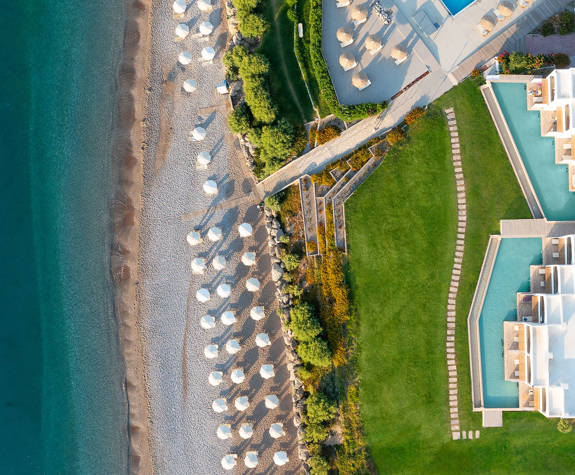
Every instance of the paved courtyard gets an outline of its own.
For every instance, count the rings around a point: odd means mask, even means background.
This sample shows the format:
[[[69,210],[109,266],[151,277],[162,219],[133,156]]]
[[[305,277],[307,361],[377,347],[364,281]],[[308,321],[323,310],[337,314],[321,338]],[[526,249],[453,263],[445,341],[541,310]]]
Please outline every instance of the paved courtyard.
[[[334,0],[323,0],[323,53],[340,102],[344,104],[355,104],[363,102],[379,102],[389,99],[419,78],[422,85],[430,81],[432,73],[441,76],[447,76],[454,85],[460,74],[453,74],[461,63],[476,53],[489,42],[511,28],[515,31],[521,25],[526,14],[548,2],[553,5],[567,3],[555,0],[535,0],[522,9],[517,0],[510,1],[514,6],[511,16],[499,22],[494,14],[500,0],[477,0],[453,16],[440,0],[379,0],[384,8],[393,10],[393,22],[386,26],[375,13],[374,2],[369,0],[356,0],[346,7],[338,8]],[[352,7],[366,5],[369,11],[367,21],[354,28],[351,19]],[[351,26],[354,42],[342,49],[336,36],[337,29],[343,26]],[[352,85],[352,73],[360,71],[366,73],[372,85],[360,91]],[[373,55],[366,51],[365,40],[370,35],[375,35],[383,41],[383,48]],[[345,72],[339,63],[339,57],[344,52],[351,52],[359,63],[352,69]],[[408,54],[408,59],[398,66],[391,57],[391,49],[398,44],[404,46]],[[480,33],[478,25],[484,15],[490,16],[494,23],[492,31],[485,36]],[[428,76],[421,77],[428,71]]]

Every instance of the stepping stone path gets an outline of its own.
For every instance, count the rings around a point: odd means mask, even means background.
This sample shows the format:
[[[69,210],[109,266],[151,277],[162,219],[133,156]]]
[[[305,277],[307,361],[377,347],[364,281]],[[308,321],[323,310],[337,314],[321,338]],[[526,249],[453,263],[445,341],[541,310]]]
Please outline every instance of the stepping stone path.
[[[456,302],[461,273],[461,267],[464,255],[466,226],[467,222],[466,215],[466,202],[465,183],[461,159],[461,152],[455,114],[453,108],[444,109],[448,122],[452,152],[452,162],[456,181],[457,197],[457,214],[458,218],[456,248],[448,298],[447,313],[446,319],[447,323],[446,354],[448,370],[448,376],[450,423],[452,440],[475,439],[479,438],[480,432],[461,430],[458,409],[458,387],[457,364],[455,345],[456,317]]]

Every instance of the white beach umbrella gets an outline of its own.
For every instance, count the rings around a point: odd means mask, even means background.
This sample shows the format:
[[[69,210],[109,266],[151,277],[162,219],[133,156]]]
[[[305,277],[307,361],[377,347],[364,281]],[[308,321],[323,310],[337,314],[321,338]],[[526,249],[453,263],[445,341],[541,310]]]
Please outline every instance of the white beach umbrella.
[[[204,12],[211,11],[212,9],[212,5],[211,0],[198,0],[197,5],[200,11]]]
[[[238,353],[242,347],[237,339],[232,339],[227,342],[225,346],[227,352],[232,355]]]
[[[278,407],[279,405],[279,398],[275,395],[266,395],[265,398],[265,407],[268,409],[274,409]]]
[[[204,140],[206,136],[206,132],[205,128],[198,126],[193,129],[190,133],[192,140],[198,141],[202,141]]]
[[[285,434],[282,423],[273,423],[270,427],[269,429],[269,433],[272,438],[276,439],[281,437]]]
[[[194,92],[197,88],[197,84],[196,80],[192,79],[186,79],[183,83],[183,87],[186,92],[190,93]]]
[[[216,53],[215,52],[214,48],[207,46],[202,49],[201,54],[202,58],[206,61],[210,61],[214,58]]]
[[[255,278],[251,278],[246,281],[246,289],[250,292],[257,292],[260,288],[261,285],[259,280]]]
[[[211,160],[211,156],[209,152],[204,151],[200,153],[199,153],[197,157],[197,164],[203,167],[207,167],[210,164]]]
[[[223,382],[223,373],[220,371],[213,371],[215,372],[211,372],[208,379],[211,386],[217,386]]]
[[[286,464],[289,460],[285,451],[278,451],[274,453],[273,459],[275,464],[279,466],[282,466]]]
[[[196,298],[199,302],[204,303],[208,302],[210,299],[210,293],[207,289],[202,287],[196,293]]]
[[[253,435],[253,428],[252,424],[246,423],[245,423],[240,426],[238,433],[239,432],[240,437],[244,439],[248,439],[252,437]]]
[[[206,36],[210,35],[213,31],[214,28],[211,22],[207,21],[205,21],[200,24],[199,29],[199,30],[202,35]]]
[[[213,329],[215,326],[215,319],[213,316],[209,315],[203,315],[200,320],[200,324],[203,329]]]
[[[237,321],[235,316],[233,312],[231,311],[224,311],[221,315],[221,321],[223,325],[229,326],[233,324]]]
[[[172,9],[173,7],[173,12],[179,15],[185,13],[187,6],[185,1],[183,0],[176,0],[173,2]]]
[[[212,261],[212,265],[217,271],[221,270],[225,268],[227,264],[225,257],[221,255],[216,255]]]
[[[264,307],[262,306],[255,306],[257,307],[253,307],[250,311],[250,316],[253,320],[258,321],[264,318],[265,316]]]
[[[202,274],[204,273],[206,269],[206,265],[205,260],[204,258],[197,257],[192,260],[191,265],[192,272],[195,274]]]
[[[214,344],[209,344],[211,345],[206,345],[204,349],[204,354],[206,358],[211,359],[217,358],[219,352],[218,350],[218,346]]]
[[[213,227],[209,229],[207,236],[210,241],[214,242],[219,241],[222,237],[222,232],[220,228],[216,227]]]
[[[224,470],[231,470],[235,467],[236,463],[237,455],[235,454],[229,454],[224,456],[221,460],[221,464]]]
[[[255,341],[257,346],[262,348],[271,345],[271,343],[269,337],[266,333],[260,333],[256,335],[256,337]]]
[[[212,408],[216,413],[220,413],[224,412],[228,409],[226,400],[223,398],[219,398],[214,400],[212,404]]]
[[[188,243],[190,246],[194,246],[199,245],[202,241],[200,233],[196,231],[192,231],[187,234],[186,239]]]
[[[268,379],[274,377],[275,374],[273,365],[271,364],[265,364],[261,366],[260,371],[260,376],[264,379]]]
[[[189,26],[185,23],[181,23],[176,26],[175,30],[175,34],[178,38],[183,39],[184,39],[188,36],[190,29],[189,31]]]
[[[223,283],[224,284],[220,284],[217,288],[217,294],[222,298],[228,298],[231,294],[231,287],[229,284]]]
[[[236,398],[234,405],[238,411],[242,411],[246,410],[249,406],[249,401],[248,397],[244,396],[239,396],[241,397]]]
[[[242,263],[246,266],[252,266],[256,264],[256,256],[255,252],[248,251],[243,254],[241,259]]]
[[[231,376],[232,381],[236,384],[241,384],[245,379],[245,375],[242,369],[241,368],[237,368],[232,371]]]
[[[228,424],[222,424],[218,426],[216,433],[217,437],[222,440],[230,439],[232,436],[231,426]]]
[[[248,468],[256,468],[258,464],[258,453],[255,451],[247,451],[244,460],[245,466]]]
[[[216,182],[212,180],[208,180],[204,182],[203,187],[203,191],[208,195],[217,195],[218,193],[218,187]]]
[[[178,62],[184,66],[190,64],[193,58],[190,52],[186,51],[182,51],[179,55],[178,58]]]
[[[252,226],[248,223],[243,222],[245,223],[241,223],[238,227],[238,231],[241,237],[243,238],[251,236],[253,232]]]

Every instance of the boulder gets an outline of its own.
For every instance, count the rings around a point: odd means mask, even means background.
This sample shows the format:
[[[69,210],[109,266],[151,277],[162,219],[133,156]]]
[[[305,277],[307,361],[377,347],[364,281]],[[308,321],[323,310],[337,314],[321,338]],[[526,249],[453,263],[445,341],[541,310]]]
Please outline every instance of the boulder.
[[[275,262],[272,266],[271,274],[273,282],[279,282],[284,273],[284,271],[280,265],[276,263]]]

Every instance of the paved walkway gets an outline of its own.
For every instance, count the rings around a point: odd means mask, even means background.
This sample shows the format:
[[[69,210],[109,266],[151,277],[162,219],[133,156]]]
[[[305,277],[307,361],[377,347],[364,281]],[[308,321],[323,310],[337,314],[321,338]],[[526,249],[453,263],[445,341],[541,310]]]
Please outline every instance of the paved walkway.
[[[457,232],[456,248],[449,292],[447,310],[447,321],[446,352],[448,372],[450,423],[453,440],[479,438],[480,431],[469,431],[461,430],[458,409],[458,386],[457,363],[455,344],[456,320],[456,302],[461,273],[465,244],[466,222],[466,199],[465,184],[461,159],[461,153],[456,120],[453,107],[445,110],[449,126],[452,150],[452,161],[456,178],[458,223]]]
[[[525,39],[525,48],[526,52],[536,55],[541,54],[549,54],[561,52],[571,56],[575,55],[575,32],[574,34],[564,35],[552,35],[545,37],[541,35],[527,35]]]

